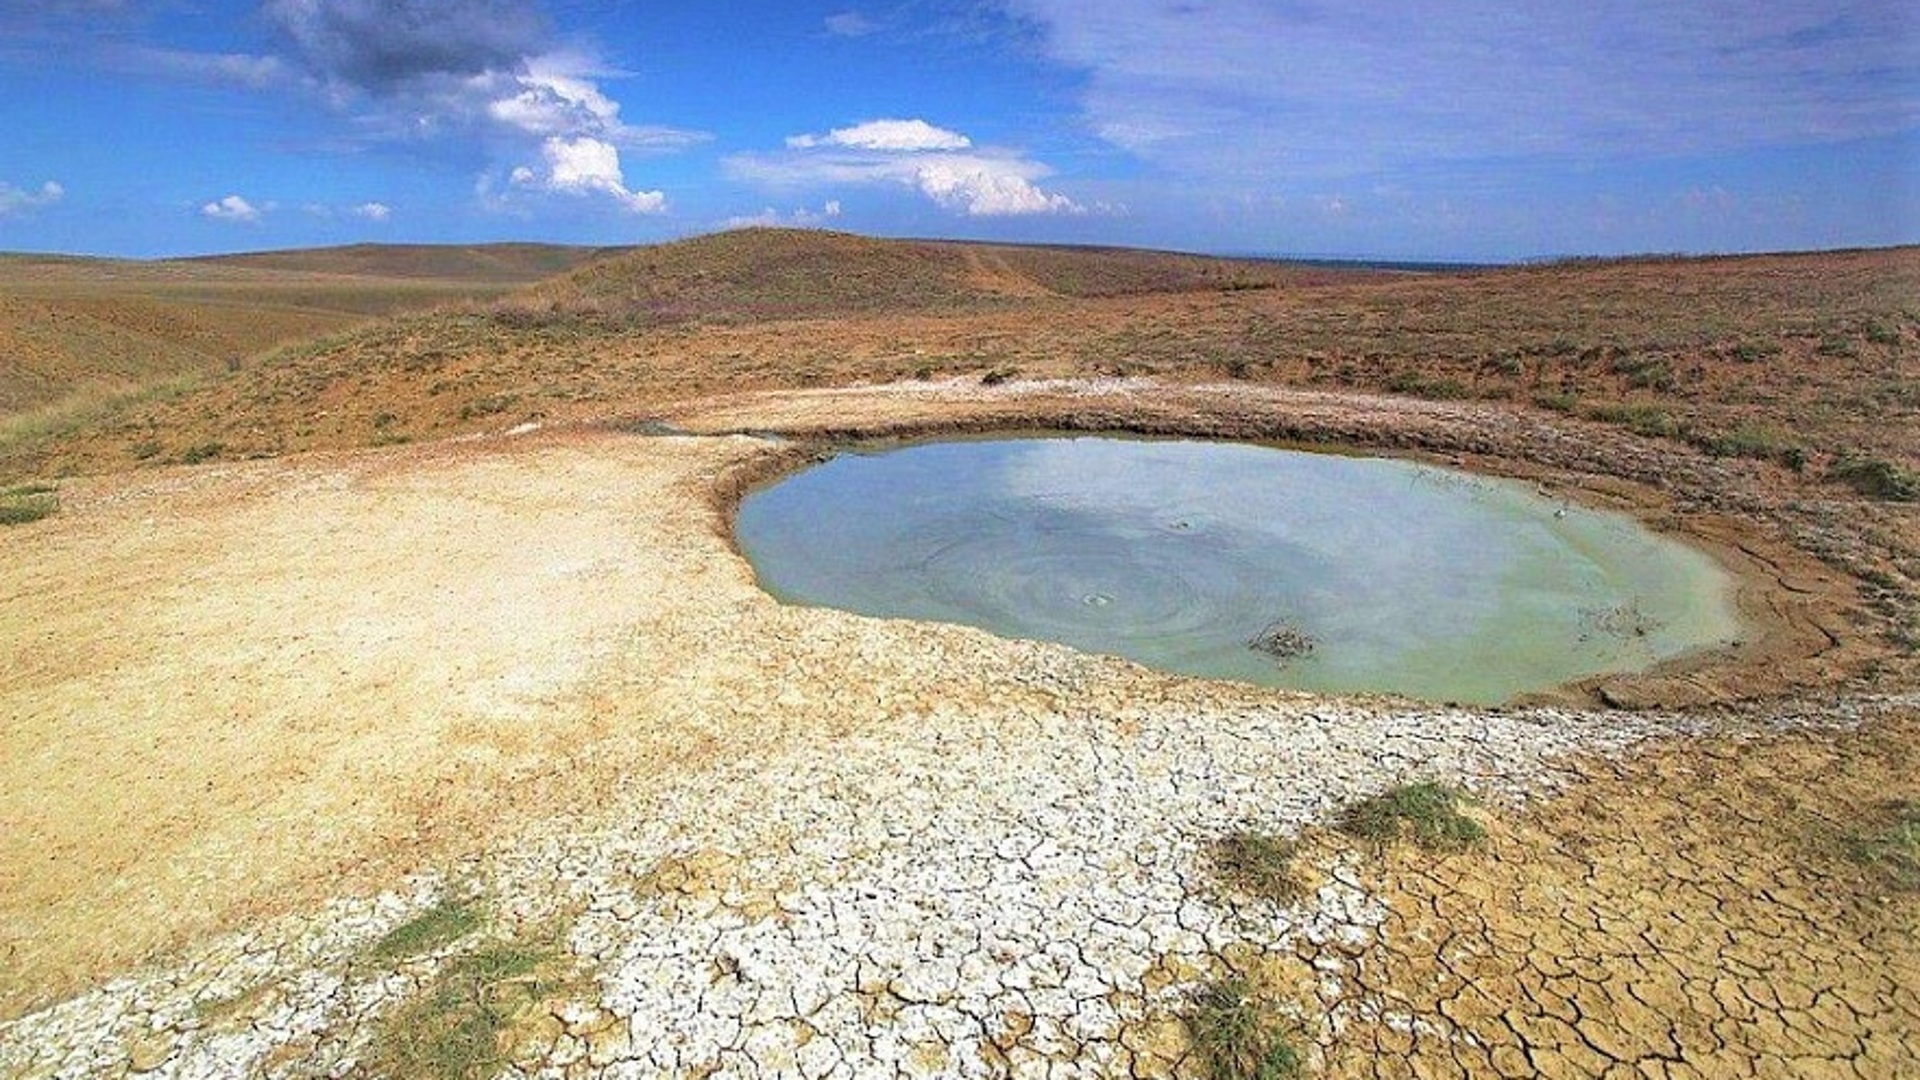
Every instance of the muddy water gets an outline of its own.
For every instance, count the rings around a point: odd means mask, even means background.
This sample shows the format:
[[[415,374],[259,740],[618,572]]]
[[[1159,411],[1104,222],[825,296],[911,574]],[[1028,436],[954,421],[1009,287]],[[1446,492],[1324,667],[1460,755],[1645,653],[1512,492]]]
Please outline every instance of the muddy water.
[[[1601,672],[1628,671],[1739,636],[1729,577],[1708,556],[1621,517],[1544,499],[1527,486],[1408,462],[1302,453],[1241,444],[1084,438],[955,441],[837,457],[752,495],[741,505],[736,533],[764,588],[784,601],[835,607],[869,615],[952,622],[1129,658],[1164,671],[1328,692],[1390,692],[1437,700],[1490,704]]]

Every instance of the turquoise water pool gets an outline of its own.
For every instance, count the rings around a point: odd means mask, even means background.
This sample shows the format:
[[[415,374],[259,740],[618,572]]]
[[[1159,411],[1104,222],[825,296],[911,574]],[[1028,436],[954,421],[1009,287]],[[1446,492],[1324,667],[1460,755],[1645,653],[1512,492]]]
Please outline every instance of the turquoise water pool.
[[[949,622],[1126,657],[1165,671],[1324,692],[1389,692],[1436,700],[1491,704],[1597,673],[1637,670],[1694,649],[1725,643],[1741,633],[1728,575],[1710,556],[1619,516],[1542,498],[1529,486],[1398,460],[1314,454],[1245,444],[1085,437],[966,440],[840,455],[750,495],[740,506],[736,536],[764,588],[783,601],[833,607],[868,615]]]

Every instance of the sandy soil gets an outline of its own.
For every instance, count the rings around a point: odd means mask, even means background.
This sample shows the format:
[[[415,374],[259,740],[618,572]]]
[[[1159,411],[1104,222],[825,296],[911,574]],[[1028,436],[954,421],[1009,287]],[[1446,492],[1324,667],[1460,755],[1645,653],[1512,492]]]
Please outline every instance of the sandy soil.
[[[596,715],[580,689],[607,650],[678,602],[676,518],[648,499],[741,451],[727,439],[703,445],[600,438],[540,447],[455,445],[425,453],[248,465],[68,487],[65,513],[12,535],[0,575],[0,713],[9,717],[0,794],[0,946],[9,1008],[199,932],[341,888],[482,843],[490,825],[552,810],[550,787],[576,791],[646,760],[586,763],[569,759],[594,736]],[[688,498],[677,509],[698,519],[700,503]]]

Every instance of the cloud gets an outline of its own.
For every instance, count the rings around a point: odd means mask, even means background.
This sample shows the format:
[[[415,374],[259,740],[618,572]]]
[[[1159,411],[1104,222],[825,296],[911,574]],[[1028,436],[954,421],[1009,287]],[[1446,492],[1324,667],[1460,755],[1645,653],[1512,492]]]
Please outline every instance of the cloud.
[[[36,190],[24,190],[0,181],[0,218],[37,209],[57,203],[65,196],[63,185],[50,180],[45,182]]]
[[[289,38],[310,69],[332,83],[362,91],[381,94],[423,81],[470,77],[515,69],[525,57],[542,51],[548,39],[549,27],[530,4],[504,0],[268,0],[265,14]]]
[[[199,209],[201,216],[218,221],[246,224],[258,223],[263,215],[263,211],[238,194],[230,194],[222,198],[202,205]]]
[[[790,149],[807,149],[821,147],[835,147],[887,151],[957,150],[971,147],[971,140],[964,135],[934,126],[920,119],[903,120],[883,119],[864,122],[845,128],[834,129],[824,136],[806,134],[788,137],[785,141]]]
[[[1010,151],[974,147],[968,136],[918,120],[873,120],[820,135],[795,135],[785,140],[786,153],[732,155],[723,164],[731,177],[771,187],[838,185],[892,185],[912,188],[940,206],[972,216],[1003,216],[1086,212],[1067,196],[1041,189],[1036,182],[1053,174],[1048,166]]]
[[[879,25],[865,17],[857,11],[850,10],[827,16],[824,20],[825,29],[832,35],[844,37],[860,37],[870,34],[879,29]]]
[[[522,165],[513,170],[510,179],[514,186],[570,195],[600,195],[610,197],[630,212],[642,214],[662,213],[666,208],[665,195],[659,191],[633,191],[626,187],[617,149],[609,143],[591,137],[565,138],[549,137],[542,145],[545,170]]]
[[[623,182],[621,153],[681,151],[709,136],[664,125],[628,124],[605,82],[623,75],[597,65],[584,38],[557,47],[550,24],[531,0],[265,0],[261,12],[277,43],[271,54],[201,53],[155,48],[122,48],[113,62],[165,76],[301,93],[349,119],[351,134],[337,142],[356,149],[378,144],[467,143],[491,160],[479,184],[483,202],[500,203],[497,178],[526,170],[534,179],[512,185],[520,190],[605,197],[626,210],[656,212],[665,202],[658,192],[633,192]],[[523,164],[536,154],[546,162],[537,168]]]
[[[232,85],[256,89],[298,81],[295,69],[279,57],[241,53],[205,53],[139,46],[129,46],[108,51],[107,60],[110,64],[138,72],[202,82]]]
[[[1042,53],[1082,74],[1081,106],[1091,129],[1105,141],[1182,175],[1259,186],[1278,178],[1317,177],[1529,158],[1581,162],[1820,143],[1910,131],[1920,123],[1920,44],[1908,0],[1785,0],[1761,5],[1725,0],[1674,5],[1625,0],[1585,4],[1515,5],[1507,0],[1465,0],[1442,7],[1416,0],[1386,0],[1363,8],[1321,0],[1222,0],[1172,5],[1161,0],[1002,0],[1002,8],[1034,30]]]
[[[587,57],[558,53],[528,58],[521,69],[509,76],[469,83],[483,90],[485,115],[509,129],[542,137],[588,134],[626,149],[679,150],[708,140],[707,134],[657,125],[632,127],[620,119],[621,106],[600,89],[595,78],[598,72]]]
[[[385,204],[374,200],[349,207],[348,214],[376,223],[383,223],[389,220],[392,214],[391,208]]]
[[[840,217],[842,213],[841,203],[837,200],[828,200],[816,211],[802,207],[784,215],[769,206],[757,214],[731,217],[721,222],[720,229],[725,230],[759,227],[818,228]]]

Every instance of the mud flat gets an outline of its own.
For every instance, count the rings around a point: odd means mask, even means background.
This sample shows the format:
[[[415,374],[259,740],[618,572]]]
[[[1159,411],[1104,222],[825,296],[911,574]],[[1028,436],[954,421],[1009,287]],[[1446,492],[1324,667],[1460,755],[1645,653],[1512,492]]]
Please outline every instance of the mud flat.
[[[504,1069],[523,1075],[1173,1075],[1198,1069],[1178,1018],[1198,985],[1236,971],[1265,986],[1309,1062],[1329,1075],[1902,1075],[1920,1055],[1920,906],[1832,842],[1890,799],[1918,799],[1910,767],[1920,703],[1901,685],[1847,686],[1887,648],[1857,628],[1851,580],[1740,512],[1749,479],[1622,435],[1598,436],[1492,408],[1338,396],[1081,381],[982,388],[940,384],[709,400],[657,416],[644,433],[583,428],[79,481],[63,487],[64,513],[11,533],[0,571],[0,712],[9,717],[0,764],[0,1074],[313,1075],[396,1070],[396,1028],[428,1026],[475,960],[511,947],[534,959],[493,985]],[[1522,708],[1457,710],[1386,698],[1324,698],[1162,675],[1123,662],[956,627],[783,606],[759,590],[729,536],[739,493],[808,457],[817,438],[1017,427],[1162,431],[1387,446],[1534,480],[1712,544],[1738,576],[1755,633],[1739,646],[1645,675],[1605,678]],[[1471,790],[1491,840],[1472,852],[1375,851],[1323,827],[1338,806],[1405,780],[1431,776]],[[1242,827],[1304,834],[1303,893],[1286,903],[1235,893],[1209,870],[1213,840]]]

